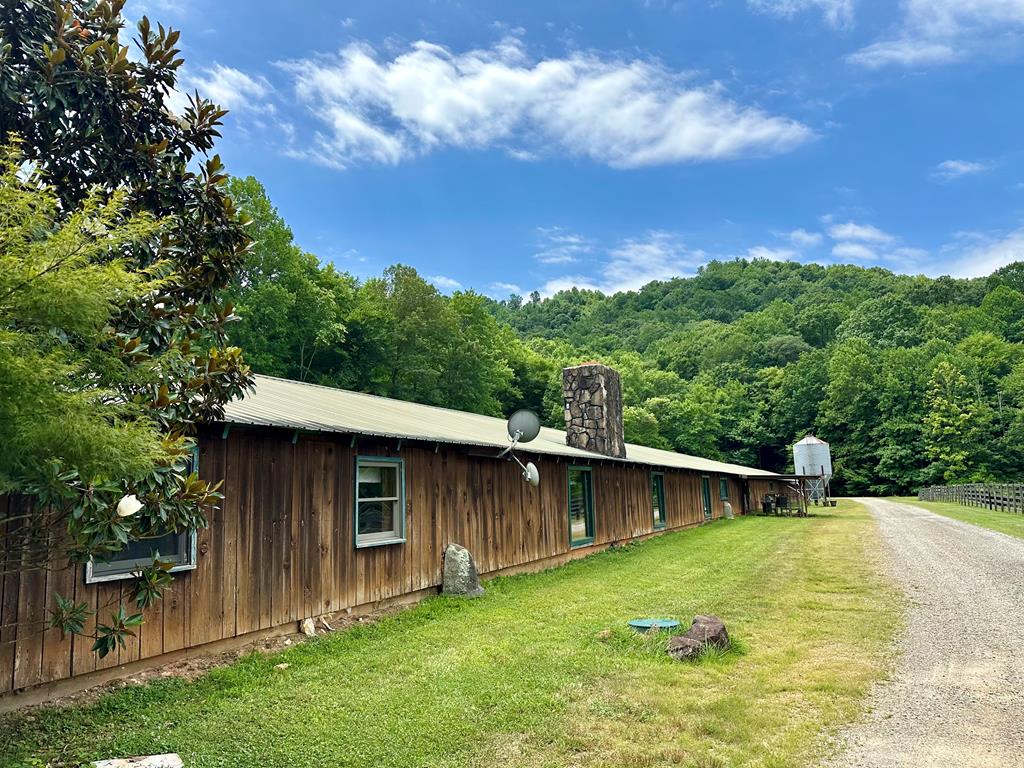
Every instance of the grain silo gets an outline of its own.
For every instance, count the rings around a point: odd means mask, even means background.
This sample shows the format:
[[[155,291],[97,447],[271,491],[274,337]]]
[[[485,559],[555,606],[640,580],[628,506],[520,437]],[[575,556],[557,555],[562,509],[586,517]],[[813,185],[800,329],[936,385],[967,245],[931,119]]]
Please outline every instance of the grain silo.
[[[816,500],[828,497],[828,486],[833,472],[829,444],[811,434],[809,434],[793,446],[794,470],[796,474],[814,477],[808,483],[811,499]]]

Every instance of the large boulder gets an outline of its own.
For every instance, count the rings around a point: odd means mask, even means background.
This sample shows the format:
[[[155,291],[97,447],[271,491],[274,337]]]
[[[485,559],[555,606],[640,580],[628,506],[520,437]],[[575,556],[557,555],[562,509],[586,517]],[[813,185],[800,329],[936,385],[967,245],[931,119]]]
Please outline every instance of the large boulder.
[[[725,625],[718,617],[712,616],[700,615],[695,617],[691,626],[684,634],[672,637],[668,642],[666,650],[669,655],[678,660],[688,660],[697,656],[707,646],[725,649],[729,647],[730,641]]]
[[[455,543],[450,543],[446,549],[443,562],[443,572],[442,593],[446,595],[453,595],[471,597],[479,597],[485,593],[481,586],[475,562],[469,550]]]

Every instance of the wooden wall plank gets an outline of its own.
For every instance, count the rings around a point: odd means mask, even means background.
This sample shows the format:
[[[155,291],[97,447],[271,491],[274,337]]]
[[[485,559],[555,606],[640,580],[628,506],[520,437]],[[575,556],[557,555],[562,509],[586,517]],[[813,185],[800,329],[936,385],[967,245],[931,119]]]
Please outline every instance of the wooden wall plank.
[[[241,512],[239,492],[230,492],[240,486],[240,465],[249,458],[241,453],[242,440],[224,440],[215,436],[224,444],[224,487],[231,490],[224,496],[220,535],[218,539],[219,555],[223,561],[219,588],[220,596],[220,638],[234,637],[237,633],[236,614],[237,559],[239,542],[238,535]],[[220,478],[211,478],[215,481]]]
[[[72,636],[64,634],[59,629],[47,628],[43,635],[43,652],[41,674],[42,681],[46,682],[63,679],[71,675]],[[62,597],[73,599],[75,590],[75,575],[80,569],[66,562],[53,563],[54,568],[47,573],[47,582],[44,597],[47,607],[54,604],[54,595],[59,593]]]
[[[14,688],[14,665],[19,608],[20,576],[14,562],[14,553],[5,546],[0,552],[0,695]],[[0,496],[0,516],[6,518],[14,514],[14,500],[8,496]],[[19,524],[14,521],[0,525],[0,536],[14,535]]]
[[[205,511],[208,525],[196,533],[196,568],[181,579],[188,582],[189,629],[187,637],[189,646],[193,646],[220,639],[222,622],[222,604],[218,597],[222,588],[224,563],[218,543],[224,509],[210,508]],[[224,458],[227,440],[201,440],[199,456],[199,472],[202,479],[215,481],[224,477]]]
[[[18,602],[17,627],[13,668],[13,687],[18,688],[42,683],[43,630],[45,626],[47,613],[46,582],[46,570],[42,568],[21,569],[18,584]],[[31,503],[23,498],[16,498],[11,505],[14,516],[26,514],[31,510]]]
[[[293,509],[292,504],[292,489],[294,484],[293,461],[297,446],[288,438],[276,440],[274,444],[274,459],[268,480],[269,488],[271,530],[268,545],[270,550],[269,573],[271,580],[271,593],[269,626],[279,626],[298,617],[299,610],[292,611],[292,587],[290,570],[293,564],[293,543],[291,539]],[[310,502],[308,511],[311,529],[311,540],[315,554],[318,531],[317,511]],[[313,591],[319,591],[319,556],[310,555],[310,565],[315,563],[316,571]],[[301,472],[311,472],[312,468],[307,463],[295,469]],[[309,490],[307,498],[311,498],[314,483],[308,482]],[[311,596],[311,605],[315,603],[315,596]]]
[[[238,557],[236,563],[237,600],[236,605],[236,632],[243,634],[255,631],[259,626],[260,581],[259,575],[261,540],[261,529],[259,507],[257,503],[259,492],[258,478],[263,469],[264,453],[264,440],[240,435],[232,435],[228,440],[245,440],[248,459],[239,465],[240,482],[235,491],[240,494],[238,529]]]

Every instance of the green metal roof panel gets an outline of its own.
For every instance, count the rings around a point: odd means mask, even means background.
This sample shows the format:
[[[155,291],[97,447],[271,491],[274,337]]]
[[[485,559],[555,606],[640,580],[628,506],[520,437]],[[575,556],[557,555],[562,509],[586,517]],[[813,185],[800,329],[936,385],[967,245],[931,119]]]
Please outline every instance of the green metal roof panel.
[[[276,427],[302,431],[356,434],[501,449],[507,448],[509,442],[504,419],[409,402],[257,374],[255,390],[226,406],[224,420],[229,423]],[[565,431],[544,427],[534,441],[520,446],[521,452],[558,456],[576,460],[592,459],[749,476],[775,476],[768,471],[627,443],[627,458],[617,459],[567,446]]]

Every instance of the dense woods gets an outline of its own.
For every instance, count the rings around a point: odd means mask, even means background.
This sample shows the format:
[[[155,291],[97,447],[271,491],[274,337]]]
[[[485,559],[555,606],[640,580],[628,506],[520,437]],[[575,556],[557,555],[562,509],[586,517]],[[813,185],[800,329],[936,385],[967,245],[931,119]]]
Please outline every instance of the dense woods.
[[[902,493],[924,484],[1020,478],[1024,458],[1024,263],[1012,264],[981,280],[898,275],[880,268],[742,260],[707,263],[695,277],[652,283],[637,291],[607,296],[594,291],[568,290],[548,298],[511,296],[500,303],[469,291],[444,296],[409,267],[398,265],[363,283],[302,251],[255,179],[232,179],[229,189],[240,209],[254,220],[249,233],[257,240],[250,261],[231,291],[241,320],[233,336],[256,371],[493,415],[524,405],[539,410],[550,425],[561,425],[560,368],[595,357],[621,370],[628,441],[780,470],[792,468],[788,445],[811,430],[833,443],[839,489],[848,492]]]

